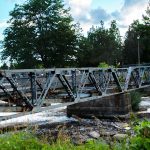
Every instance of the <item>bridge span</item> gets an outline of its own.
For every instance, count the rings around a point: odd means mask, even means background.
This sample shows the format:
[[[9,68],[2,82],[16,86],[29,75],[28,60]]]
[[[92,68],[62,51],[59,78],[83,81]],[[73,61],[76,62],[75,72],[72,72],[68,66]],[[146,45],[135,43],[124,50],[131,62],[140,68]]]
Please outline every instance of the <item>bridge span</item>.
[[[9,111],[13,110],[27,112],[23,114],[35,113],[43,110],[54,109],[63,106],[67,106],[82,102],[95,100],[101,98],[123,93],[142,88],[150,87],[150,66],[134,66],[136,67],[122,68],[64,68],[42,69],[33,69],[11,70],[0,70],[0,100],[5,103],[3,105],[1,102],[0,107],[1,111]],[[55,102],[59,102],[59,105],[50,105]]]

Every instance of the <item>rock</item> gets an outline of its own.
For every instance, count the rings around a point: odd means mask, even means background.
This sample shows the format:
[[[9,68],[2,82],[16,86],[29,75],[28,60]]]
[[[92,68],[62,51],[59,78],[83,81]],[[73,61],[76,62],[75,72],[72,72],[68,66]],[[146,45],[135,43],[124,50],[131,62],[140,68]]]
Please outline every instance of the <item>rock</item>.
[[[136,113],[137,117],[141,118],[145,118],[149,119],[150,117],[150,111],[140,111],[142,112],[138,112]]]
[[[116,134],[117,133],[112,131],[110,132],[106,131],[105,133],[104,131],[99,134],[102,136],[112,136]]]
[[[147,111],[148,108],[150,108],[150,97],[142,97],[142,100],[139,105],[139,110],[142,111]]]
[[[116,127],[118,126],[120,129],[130,130],[131,128],[128,123],[123,123],[119,122],[114,124],[118,125]]]
[[[131,130],[131,127],[126,127],[123,129],[127,130]]]
[[[86,136],[81,135],[77,135],[79,136],[76,136],[72,138],[72,142],[76,145],[80,145],[85,143],[88,139],[88,136],[84,135]]]
[[[139,107],[139,111],[147,111],[147,108],[143,107]]]
[[[99,133],[95,131],[91,131],[88,135],[93,138],[97,139],[101,136],[100,135]]]
[[[115,137],[113,138],[119,141],[121,141],[127,138],[128,135],[126,134],[118,134],[120,133],[116,134],[112,137]]]

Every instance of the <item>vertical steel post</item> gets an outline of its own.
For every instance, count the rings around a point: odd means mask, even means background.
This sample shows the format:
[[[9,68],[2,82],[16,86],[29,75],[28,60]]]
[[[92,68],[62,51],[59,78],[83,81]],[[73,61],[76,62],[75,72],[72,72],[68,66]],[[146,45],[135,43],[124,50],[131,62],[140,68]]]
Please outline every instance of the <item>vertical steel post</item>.
[[[37,97],[37,93],[36,80],[36,74],[32,72],[29,73],[30,78],[31,88],[31,93],[32,97],[31,95],[32,102],[32,105],[34,105],[36,101]]]
[[[72,70],[71,72],[72,82],[72,91],[74,95],[75,99],[77,96],[77,81],[76,74],[76,70]]]
[[[140,49],[139,44],[140,36],[137,37],[138,43],[138,64],[140,67]]]

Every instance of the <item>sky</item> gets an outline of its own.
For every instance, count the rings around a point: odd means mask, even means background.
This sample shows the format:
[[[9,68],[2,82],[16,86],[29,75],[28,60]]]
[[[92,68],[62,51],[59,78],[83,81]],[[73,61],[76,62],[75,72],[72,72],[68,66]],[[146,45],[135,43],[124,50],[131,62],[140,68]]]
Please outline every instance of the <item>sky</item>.
[[[142,18],[142,14],[145,14],[145,11],[148,5],[148,0],[64,0],[64,3],[71,8],[70,12],[75,22],[79,22],[81,27],[83,30],[83,34],[86,35],[87,31],[93,26],[91,25],[98,26],[100,22],[101,19],[105,22],[105,26],[108,28],[112,20],[116,20],[122,37],[124,36],[126,31],[128,30],[128,26],[133,22],[133,20],[139,19],[140,21]],[[4,36],[3,35],[4,29],[9,26],[7,22],[10,18],[9,13],[14,8],[15,4],[21,4],[25,2],[25,0],[0,0],[0,40],[3,40]]]

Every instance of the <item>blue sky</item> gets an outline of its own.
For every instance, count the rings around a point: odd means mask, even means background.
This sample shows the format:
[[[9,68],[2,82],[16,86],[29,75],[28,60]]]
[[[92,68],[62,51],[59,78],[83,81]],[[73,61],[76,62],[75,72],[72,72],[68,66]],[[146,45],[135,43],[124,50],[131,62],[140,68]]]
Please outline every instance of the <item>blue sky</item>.
[[[100,20],[104,21],[106,26],[109,27],[111,20],[116,19],[122,36],[124,36],[125,32],[127,31],[128,27],[133,21],[133,20],[140,19],[142,18],[142,14],[144,14],[147,6],[148,4],[148,0],[65,0],[66,5],[70,6],[71,9],[71,13],[75,21],[80,23],[83,30],[83,32],[86,36],[86,33],[92,25],[98,26],[97,25],[99,24]],[[8,26],[7,22],[9,18],[9,13],[14,7],[15,3],[20,4],[24,3],[26,1],[24,0],[0,0],[0,40],[3,40],[3,34],[4,29]]]

